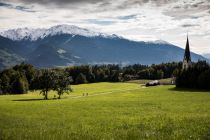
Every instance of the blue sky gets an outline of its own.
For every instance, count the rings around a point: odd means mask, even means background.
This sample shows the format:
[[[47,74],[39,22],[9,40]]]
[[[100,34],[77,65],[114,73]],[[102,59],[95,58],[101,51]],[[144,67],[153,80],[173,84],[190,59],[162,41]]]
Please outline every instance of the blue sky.
[[[143,41],[164,40],[184,48],[185,46],[187,32],[188,32],[190,39],[191,50],[197,53],[210,53],[210,0],[114,0],[116,1],[110,0],[0,0],[0,30],[5,30],[15,28],[27,27],[36,28],[45,28],[60,24],[68,24],[90,29],[90,30],[119,35],[130,39]]]

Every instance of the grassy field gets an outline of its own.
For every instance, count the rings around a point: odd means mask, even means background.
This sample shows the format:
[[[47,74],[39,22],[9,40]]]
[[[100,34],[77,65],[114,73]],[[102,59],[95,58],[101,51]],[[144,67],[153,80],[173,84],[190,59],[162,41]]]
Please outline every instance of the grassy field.
[[[0,139],[17,140],[32,139],[36,140],[41,139],[45,140],[49,139],[52,140],[56,139],[60,140],[65,139],[80,139],[84,140],[101,139],[107,140],[132,139],[204,139],[210,139],[210,92],[205,92],[181,90],[174,89],[174,86],[163,86],[146,88],[134,83],[98,83],[96,84],[88,84],[73,86],[74,92],[69,95],[65,95],[62,100],[38,100],[43,98],[37,91],[24,95],[14,95],[0,96]],[[51,98],[56,94],[52,91],[50,94]],[[83,96],[83,93],[88,93],[90,96]]]

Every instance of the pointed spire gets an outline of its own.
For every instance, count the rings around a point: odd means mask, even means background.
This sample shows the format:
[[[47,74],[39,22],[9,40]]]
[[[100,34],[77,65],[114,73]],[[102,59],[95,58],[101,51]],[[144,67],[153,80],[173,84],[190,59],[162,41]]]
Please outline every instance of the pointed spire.
[[[187,34],[187,38],[186,49],[185,50],[184,59],[188,61],[187,62],[191,61],[190,49],[189,45],[188,32]]]

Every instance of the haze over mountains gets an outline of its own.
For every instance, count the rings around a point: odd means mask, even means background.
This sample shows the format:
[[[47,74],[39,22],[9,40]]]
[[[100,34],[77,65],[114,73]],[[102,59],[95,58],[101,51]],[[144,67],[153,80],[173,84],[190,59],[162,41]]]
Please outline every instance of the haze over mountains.
[[[166,62],[178,61],[182,61],[183,57],[184,51],[183,49],[171,44],[164,41],[146,42],[140,42],[129,40],[119,36],[115,35],[110,35],[91,31],[91,30],[80,28],[76,26],[66,25],[60,25],[45,29],[34,29],[24,28],[14,29],[6,31],[0,33],[0,69],[6,68],[19,63],[24,62],[32,64],[37,67],[53,67],[74,65],[89,64],[145,64],[149,65],[152,64],[156,64]],[[191,53],[193,61],[202,60],[207,60],[199,54]]]
[[[205,56],[204,57],[210,60],[210,53],[205,53],[201,55]]]

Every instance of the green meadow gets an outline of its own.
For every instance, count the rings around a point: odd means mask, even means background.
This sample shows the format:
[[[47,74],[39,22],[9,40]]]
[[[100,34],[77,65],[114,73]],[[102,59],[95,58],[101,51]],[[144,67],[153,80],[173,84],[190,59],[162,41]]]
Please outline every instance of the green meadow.
[[[201,91],[177,89],[173,86],[160,86],[147,88],[137,83],[139,82],[132,82],[130,83],[103,83],[76,85],[72,86],[73,92],[68,95],[64,95],[61,100],[53,99],[56,94],[54,91],[50,92],[50,100],[42,100],[43,96],[39,94],[39,91],[31,91],[27,94],[21,95],[8,95],[0,96],[0,140],[23,140],[27,139],[34,140],[61,140],[65,139],[92,140],[96,139],[105,140],[120,140],[129,139],[133,140],[138,139],[196,139],[210,139],[210,92],[206,91]],[[85,96],[87,92],[89,96]]]

